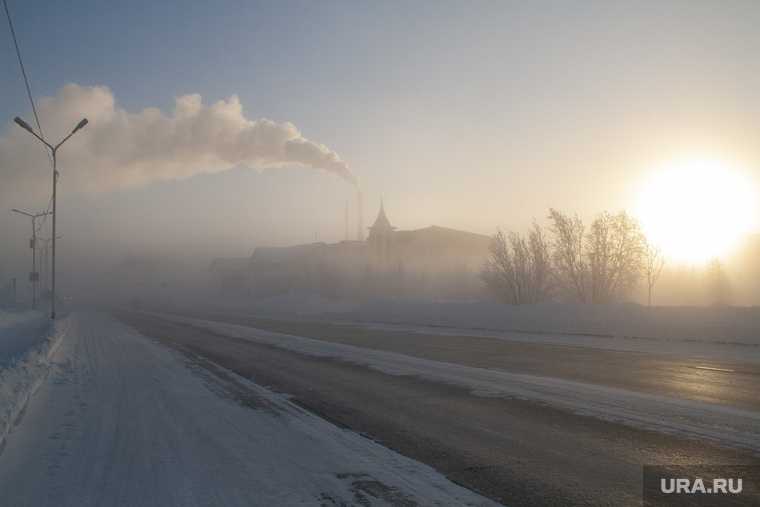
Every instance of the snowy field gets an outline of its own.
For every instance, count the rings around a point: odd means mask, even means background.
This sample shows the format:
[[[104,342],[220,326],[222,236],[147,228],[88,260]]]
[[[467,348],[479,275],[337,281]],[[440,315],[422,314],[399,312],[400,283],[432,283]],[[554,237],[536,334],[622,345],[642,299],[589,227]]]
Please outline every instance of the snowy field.
[[[627,338],[647,340],[729,343],[755,347],[760,346],[760,307],[648,307],[635,304],[586,305],[550,303],[516,306],[487,302],[448,302],[376,301],[359,306],[344,315],[353,320],[406,324],[414,324],[486,330],[521,331],[556,334]]]
[[[252,301],[248,303],[236,302],[217,306],[222,312],[225,308],[236,313],[289,319],[320,320],[390,330],[430,334],[484,336],[529,342],[571,345],[616,350],[672,354],[694,357],[760,362],[760,307],[646,307],[634,304],[586,305],[550,303],[533,305],[513,306],[490,302],[427,302],[408,300],[335,301],[316,296],[288,295]]]
[[[139,506],[364,505],[495,505],[491,501],[452,483],[429,467],[402,456],[351,431],[333,425],[257,385],[200,358],[170,350],[101,314],[74,314],[69,317],[66,333],[53,357],[52,371],[27,407],[21,423],[10,434],[0,460],[0,489],[4,506]]]
[[[162,315],[165,319],[188,324],[222,334],[277,347],[316,357],[334,358],[365,366],[393,375],[412,375],[436,382],[468,388],[475,396],[515,398],[533,400],[576,413],[625,424],[634,427],[692,438],[708,440],[724,446],[746,449],[760,454],[760,412],[704,402],[694,401],[548,377],[512,373],[502,370],[478,368],[436,361],[394,353],[266,331],[243,326],[183,317]]]

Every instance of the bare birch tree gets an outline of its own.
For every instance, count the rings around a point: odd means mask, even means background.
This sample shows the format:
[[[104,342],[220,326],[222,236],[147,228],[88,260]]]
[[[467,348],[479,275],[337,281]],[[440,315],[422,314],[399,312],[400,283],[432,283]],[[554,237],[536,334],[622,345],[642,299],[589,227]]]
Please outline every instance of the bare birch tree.
[[[730,304],[731,300],[731,283],[722,263],[716,258],[711,260],[706,269],[707,294],[709,302],[714,305],[721,306]]]
[[[641,275],[644,249],[644,237],[636,221],[624,212],[613,214],[605,212],[596,217],[587,230],[578,215],[572,217],[550,208],[549,218],[552,223],[552,253],[555,276],[560,287],[568,294],[579,302],[605,303],[621,297],[636,284]]]
[[[652,306],[652,296],[655,285],[658,281],[665,264],[665,258],[660,248],[648,242],[645,244],[644,263],[644,274],[647,285],[648,306]]]
[[[500,230],[492,239],[489,249],[489,257],[482,271],[482,277],[488,288],[502,300],[515,305],[540,302],[549,297],[549,286],[551,267],[548,245],[543,230],[535,223],[526,237],[514,232],[505,233]]]
[[[604,211],[592,223],[586,238],[588,263],[590,273],[591,299],[592,303],[606,303],[617,299],[625,294],[635,286],[641,276],[644,265],[645,239],[636,220],[623,211],[613,215]]]
[[[552,234],[551,246],[555,277],[558,285],[579,302],[587,302],[587,286],[588,270],[584,253],[585,226],[577,215],[571,217],[552,208],[549,212],[549,218],[551,222],[550,230]]]

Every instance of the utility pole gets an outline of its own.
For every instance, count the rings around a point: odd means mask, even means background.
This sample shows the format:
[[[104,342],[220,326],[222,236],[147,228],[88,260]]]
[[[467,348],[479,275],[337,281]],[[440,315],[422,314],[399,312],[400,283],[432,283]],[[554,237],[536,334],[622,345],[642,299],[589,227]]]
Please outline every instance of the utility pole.
[[[51,151],[53,166],[52,213],[52,282],[51,305],[51,319],[55,319],[56,315],[56,242],[57,202],[57,181],[58,177],[57,164],[57,150],[71,137],[78,131],[88,124],[87,118],[82,119],[67,136],[62,139],[58,144],[54,146],[50,144],[42,137],[35,132],[32,127],[19,117],[15,117],[14,122],[22,128],[30,133],[47,147]]]
[[[349,240],[349,203],[347,199],[345,207],[344,226],[344,240],[347,241]]]
[[[52,237],[50,238],[39,238],[39,240],[42,244],[40,255],[40,268],[42,283],[42,290],[47,291],[50,287],[50,271],[48,267],[50,258],[50,246],[52,241]],[[61,234],[55,239],[62,239]]]
[[[39,272],[37,272],[36,252],[37,246],[37,237],[36,239],[37,230],[36,219],[51,214],[51,212],[32,213],[14,208],[12,211],[16,213],[30,217],[32,221],[32,236],[30,240],[30,247],[32,250],[32,269],[29,276],[29,279],[32,285],[32,309],[36,309],[37,295],[37,287],[39,280]]]

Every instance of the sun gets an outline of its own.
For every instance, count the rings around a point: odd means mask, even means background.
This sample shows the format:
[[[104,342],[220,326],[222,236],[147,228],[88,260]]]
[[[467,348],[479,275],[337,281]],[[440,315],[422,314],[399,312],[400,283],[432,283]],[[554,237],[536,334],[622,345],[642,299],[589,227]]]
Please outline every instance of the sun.
[[[671,162],[654,172],[639,192],[636,214],[649,241],[661,248],[667,258],[677,262],[693,264],[700,264],[710,259],[726,255],[755,226],[756,202],[755,190],[751,180],[746,174],[718,161],[703,159]]]

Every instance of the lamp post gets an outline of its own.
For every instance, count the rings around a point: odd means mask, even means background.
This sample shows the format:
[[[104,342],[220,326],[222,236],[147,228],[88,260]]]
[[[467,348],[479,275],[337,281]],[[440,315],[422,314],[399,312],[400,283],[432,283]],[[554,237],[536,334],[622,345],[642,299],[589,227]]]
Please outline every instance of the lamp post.
[[[32,250],[32,270],[30,273],[30,281],[32,285],[32,308],[36,309],[37,291],[37,286],[39,279],[39,274],[36,269],[36,249],[37,245],[36,230],[37,232],[36,222],[37,218],[51,214],[51,212],[33,213],[14,208],[10,211],[32,218],[32,237],[30,241],[30,246]]]
[[[48,266],[48,263],[50,259],[49,252],[52,238],[39,238],[38,240],[42,245],[40,260],[40,272],[42,287],[42,294],[45,294],[50,288],[50,274]],[[56,239],[61,239],[62,235],[58,235]]]
[[[88,124],[87,118],[82,119],[67,136],[62,139],[58,144],[54,146],[50,144],[33,130],[32,127],[19,117],[15,117],[14,122],[22,128],[30,133],[46,146],[50,150],[52,155],[53,167],[52,218],[52,270],[51,307],[51,319],[55,319],[56,315],[56,227],[57,215],[56,211],[57,199],[57,182],[58,176],[56,155],[59,148],[71,137],[78,131]]]

